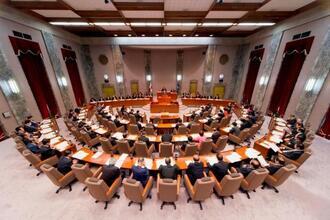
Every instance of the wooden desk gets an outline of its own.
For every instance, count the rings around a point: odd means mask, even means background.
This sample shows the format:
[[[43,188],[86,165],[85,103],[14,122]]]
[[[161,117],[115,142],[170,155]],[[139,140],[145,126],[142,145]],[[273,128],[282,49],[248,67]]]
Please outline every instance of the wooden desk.
[[[179,104],[177,102],[173,103],[157,102],[152,102],[150,105],[150,112],[153,113],[167,112],[172,113],[178,113],[179,111]]]
[[[159,119],[159,123],[176,123],[180,118],[179,114],[151,114],[150,116],[150,120],[152,123],[155,119]]]
[[[157,94],[157,98],[159,101],[159,98],[163,96],[167,96],[170,97],[170,100],[175,101],[177,100],[177,93],[175,92],[166,92],[158,91]]]
[[[182,104],[188,106],[197,106],[211,104],[215,106],[226,106],[230,103],[236,103],[232,100],[218,99],[212,99],[194,98],[182,98]]]
[[[98,104],[102,104],[106,106],[116,107],[120,107],[124,105],[125,106],[143,106],[149,104],[152,100],[152,96],[151,98],[147,98],[131,99],[126,99],[112,100],[102,101],[92,102],[88,105],[94,106]]]

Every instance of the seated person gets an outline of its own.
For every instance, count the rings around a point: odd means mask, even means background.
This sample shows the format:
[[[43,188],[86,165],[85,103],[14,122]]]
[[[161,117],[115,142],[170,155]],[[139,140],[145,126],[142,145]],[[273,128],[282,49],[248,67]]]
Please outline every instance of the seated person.
[[[92,140],[93,139],[97,137],[97,133],[92,130],[90,126],[85,126],[85,130]]]
[[[141,135],[138,139],[140,141],[141,141],[145,142],[148,148],[151,146],[151,143],[148,137],[145,136],[145,132],[143,131]]]
[[[162,135],[161,140],[163,142],[171,142],[172,140],[172,134],[171,134],[168,132],[166,132],[166,133]]]
[[[218,181],[220,182],[224,176],[228,174],[229,170],[229,165],[223,161],[223,157],[221,153],[218,153],[217,156],[218,162],[212,165],[212,167],[208,162],[208,166],[210,170],[211,171],[212,171]]]
[[[70,155],[71,151],[68,150],[64,152],[64,156],[63,154],[59,159],[57,166],[58,171],[64,175],[71,171],[71,167],[73,163],[77,163],[77,160],[73,160],[67,155]]]
[[[25,132],[26,132],[23,127],[24,126],[19,126],[15,128],[16,135],[22,138],[23,140],[24,136]]]
[[[33,126],[30,120],[25,120],[24,125],[24,130],[29,133],[32,133],[37,132],[38,128]]]
[[[249,164],[244,164],[239,168],[237,168],[238,171],[243,174],[244,178],[248,176],[252,171],[259,168],[260,166],[260,162],[259,164],[258,160],[252,159]]]
[[[270,176],[271,175],[272,175],[278,171],[278,170],[284,166],[285,166],[285,162],[283,158],[280,156],[278,157],[273,161],[275,162],[270,161],[269,164],[269,166],[265,168],[269,171]]]
[[[176,164],[172,166],[171,164],[171,160],[170,158],[166,158],[165,161],[166,165],[160,165],[159,170],[160,178],[177,179],[177,176],[179,172],[179,170]]]
[[[31,152],[35,154],[39,154],[40,153],[40,149],[35,140],[31,137],[29,133],[25,133],[22,142],[23,140],[23,142]]]
[[[187,143],[183,143],[182,147],[181,145],[181,150],[184,151],[185,151],[187,145],[190,144],[194,144],[194,142],[192,136],[188,136],[188,142]]]
[[[138,164],[133,166],[132,169],[132,171],[133,177],[131,177],[137,181],[140,181],[143,186],[144,187],[145,187],[149,178],[149,172],[147,168],[145,166],[144,158],[139,158],[138,160]]]
[[[58,154],[58,153],[55,149],[51,149],[49,144],[50,140],[48,139],[43,139],[41,143],[41,146],[39,148],[40,155],[40,159],[43,160],[47,159],[53,156]]]
[[[218,139],[221,135],[220,133],[220,129],[218,126],[215,130],[214,128],[214,131],[211,137],[212,140],[214,144],[216,143]]]
[[[119,118],[118,114],[117,116],[116,114],[114,121],[113,121],[116,126],[116,127],[120,127],[121,125]]]
[[[193,161],[195,162],[189,164],[187,169],[186,172],[191,183],[193,185],[195,184],[196,180],[204,177],[203,168],[203,164],[204,163],[200,162],[200,159],[198,155],[194,155],[193,157]]]
[[[193,140],[198,143],[200,144],[206,140],[206,137],[204,136],[204,132],[205,131],[201,130],[200,129],[199,136],[195,137]]]
[[[235,135],[235,136],[239,136],[240,135],[240,131],[239,127],[238,127],[236,122],[234,122],[232,123],[232,127],[229,132],[229,133]]]
[[[143,118],[142,117],[140,114],[139,110],[138,109],[134,115],[136,119],[137,123],[138,122],[142,121]]]
[[[182,119],[180,118],[179,118],[177,123],[176,124],[175,128],[177,131],[179,127],[185,124],[182,123]]]
[[[292,160],[296,160],[300,158],[299,157],[304,153],[304,145],[302,143],[298,143],[296,148],[291,150],[283,150],[282,153],[284,156]]]
[[[102,172],[101,179],[103,179],[106,184],[110,187],[113,183],[120,175],[120,169],[118,167],[114,166],[116,161],[115,159],[109,161],[109,165],[104,165],[102,169]]]

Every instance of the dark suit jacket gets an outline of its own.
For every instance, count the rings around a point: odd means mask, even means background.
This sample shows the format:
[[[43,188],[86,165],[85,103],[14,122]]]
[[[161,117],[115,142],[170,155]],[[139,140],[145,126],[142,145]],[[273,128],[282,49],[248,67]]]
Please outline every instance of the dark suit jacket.
[[[41,157],[41,160],[44,160],[49,158],[55,155],[56,155],[56,151],[55,150],[50,148],[47,146],[41,146],[39,149],[41,155],[40,159]]]
[[[172,135],[170,134],[163,134],[161,138],[161,141],[164,142],[171,142],[172,140]]]
[[[160,177],[163,178],[176,179],[177,177],[178,172],[178,168],[175,164],[174,166],[170,165],[161,165],[159,168]]]
[[[283,154],[284,156],[292,160],[296,160],[305,152],[302,150],[295,150],[291,151],[291,150],[287,152],[284,151]]]
[[[115,180],[120,176],[120,169],[117,167],[113,165],[105,165],[107,166],[103,166],[102,174],[101,177],[109,187],[110,187]]]
[[[210,169],[213,173],[218,181],[220,182],[225,175],[228,174],[228,172],[227,174],[229,168],[228,164],[222,161],[217,162],[219,163],[212,164],[214,165],[210,167]]]
[[[134,179],[138,181],[140,181],[143,186],[144,188],[148,180],[149,176],[149,172],[147,168],[146,167],[134,166],[132,167],[133,179]]]
[[[219,131],[216,131],[212,134],[211,139],[212,139],[214,144],[215,144],[220,136],[221,136]]]
[[[194,162],[189,164],[186,172],[193,186],[195,184],[196,180],[201,178],[204,177],[203,170],[203,163],[199,162]]]
[[[243,166],[239,168],[238,167],[239,172],[243,174],[244,178],[248,176],[250,172],[252,172],[254,170],[251,166],[247,165],[249,166]]]
[[[70,158],[63,156],[59,159],[57,166],[58,171],[60,172],[64,175],[71,171],[72,161]]]
[[[148,148],[151,146],[151,143],[148,137],[144,136],[141,136],[140,139],[141,141],[145,142]]]
[[[278,164],[274,164],[269,166],[268,165],[267,170],[268,170],[270,175],[272,175],[278,171],[282,166],[283,168],[283,165]]]

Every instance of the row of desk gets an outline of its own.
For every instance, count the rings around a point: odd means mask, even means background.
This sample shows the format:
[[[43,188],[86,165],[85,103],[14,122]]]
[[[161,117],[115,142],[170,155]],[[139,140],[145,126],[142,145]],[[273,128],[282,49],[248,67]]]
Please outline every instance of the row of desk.
[[[128,106],[143,106],[148,104],[152,101],[152,97],[148,97],[149,98],[126,99],[110,100],[103,101],[91,102],[90,103],[89,105],[96,106],[94,105],[101,104],[107,106],[115,107]]]
[[[227,106],[228,104],[235,103],[233,100],[219,99],[215,99],[197,98],[182,98],[182,104],[188,106],[197,106],[211,104],[215,106]]]

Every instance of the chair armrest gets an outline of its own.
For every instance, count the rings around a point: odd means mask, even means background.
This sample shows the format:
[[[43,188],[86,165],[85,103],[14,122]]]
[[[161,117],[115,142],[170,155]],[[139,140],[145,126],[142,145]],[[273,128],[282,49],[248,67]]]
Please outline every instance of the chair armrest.
[[[121,127],[117,127],[116,130],[118,132],[125,132],[125,127],[123,126],[119,126]]]
[[[230,170],[231,173],[238,173],[237,169],[233,167],[231,167]]]
[[[148,151],[148,155],[151,156],[151,154],[155,151],[155,147],[153,143],[149,148]]]
[[[179,175],[177,175],[177,196],[179,196],[181,181],[181,176]]]
[[[150,176],[146,185],[143,191],[142,196],[142,197],[144,201],[147,197],[148,196],[153,184],[153,178],[154,177]]]
[[[99,179],[101,175],[100,174],[102,173],[102,169],[104,168],[100,167],[93,173],[93,175],[91,176],[98,178]]]
[[[240,144],[242,141],[239,137],[235,136],[236,135],[229,134],[229,140],[230,140],[238,144]]]
[[[75,178],[75,176],[73,172],[74,171],[71,171],[69,172],[60,179],[59,181],[61,185],[61,186],[65,186],[72,182]]]
[[[120,175],[112,184],[109,188],[109,189],[106,194],[108,198],[112,198],[114,194],[115,194],[117,190],[120,186],[122,182],[122,179]]]
[[[221,193],[222,190],[222,187],[220,183],[216,178],[212,171],[209,171],[209,176],[214,180],[215,184],[214,186],[217,191],[218,189]]]
[[[185,174],[184,177],[184,182],[186,186],[188,193],[190,197],[193,197],[194,193],[194,190],[192,185],[187,174]]]
[[[44,164],[48,164],[52,166],[56,165],[58,162],[58,157],[55,155],[45,160],[41,161],[38,165],[38,167],[39,167]]]
[[[156,182],[157,186],[157,194],[159,191],[159,184],[160,178],[160,174],[158,172],[157,177],[157,184]]]

